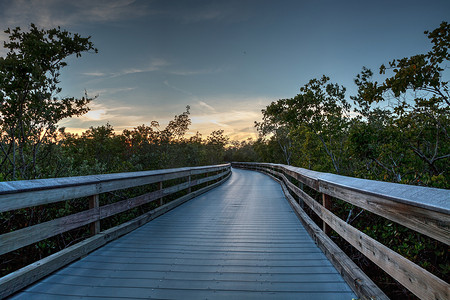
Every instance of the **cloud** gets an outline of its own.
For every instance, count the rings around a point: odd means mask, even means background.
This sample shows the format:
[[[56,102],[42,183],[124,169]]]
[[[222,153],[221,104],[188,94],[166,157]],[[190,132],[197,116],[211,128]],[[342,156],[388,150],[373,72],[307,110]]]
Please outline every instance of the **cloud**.
[[[82,73],[82,75],[87,76],[99,77],[103,77],[107,75],[106,73],[100,72],[88,72],[86,73]]]
[[[168,80],[164,80],[163,83],[165,85],[170,88],[183,94],[188,96],[192,96],[194,95],[190,92],[179,88],[170,84]]]
[[[217,68],[215,69],[209,69],[189,70],[171,70],[166,72],[173,75],[185,76],[210,74],[218,73],[222,72],[222,68]]]
[[[197,103],[201,106],[204,107],[213,112],[215,112],[215,109],[213,107],[202,101],[198,101]]]
[[[5,4],[3,11],[0,15],[1,25],[12,26],[26,26],[30,23],[34,23],[39,26],[47,28],[50,27],[76,25],[83,24],[87,22],[99,23],[104,22],[142,17],[152,13],[145,2],[130,0],[98,0],[94,1],[90,0],[65,1],[57,0],[17,0],[9,1],[8,5]]]
[[[225,135],[229,136],[232,140],[245,140],[249,138],[257,139],[258,135],[254,125],[254,121],[260,121],[262,116],[260,110],[270,103],[270,99],[263,97],[256,97],[237,95],[221,95],[223,96],[209,98],[208,100],[202,99],[192,96],[191,100],[196,99],[191,106],[191,112],[190,116],[192,121],[187,137],[194,135],[198,130],[205,138],[214,130],[223,129]],[[130,129],[143,124],[149,125],[151,120],[156,120],[161,124],[161,128],[165,127],[169,121],[173,119],[173,110],[165,108],[160,110],[158,107],[149,108],[149,103],[140,104],[132,102],[125,105],[121,101],[101,97],[89,105],[91,109],[89,113],[77,118],[66,119],[59,123],[60,126],[65,126],[68,132],[81,132],[80,128],[88,129],[91,126],[98,126],[103,125],[109,122],[118,133],[125,129]],[[109,89],[94,91],[101,94],[119,92],[125,88],[119,88],[115,89]]]
[[[98,70],[81,73],[81,75],[91,77],[97,77],[101,80],[101,77],[108,78],[112,78],[134,74],[140,73],[151,72],[160,70],[164,67],[170,65],[165,59],[160,58],[150,59],[150,62],[145,67],[141,68],[132,67],[126,68],[116,72],[103,72]]]
[[[101,97],[110,96],[116,94],[116,93],[125,92],[131,91],[136,89],[136,87],[119,87],[117,88],[107,88],[94,90],[90,90],[88,91],[89,95],[97,95]]]
[[[98,109],[94,110],[91,110],[82,117],[85,118],[88,120],[96,120],[96,121],[105,119],[106,111],[103,109]]]
[[[116,77],[133,74],[140,73],[151,72],[161,70],[163,66],[164,67],[169,65],[171,64],[164,59],[160,58],[154,58],[156,59],[151,59],[150,63],[146,66],[143,68],[130,68],[124,69],[118,72],[109,74],[110,77]]]
[[[117,131],[116,125],[119,125],[121,131],[122,130],[127,127],[126,125],[132,124],[142,119],[142,116],[134,115],[131,112],[136,109],[133,107],[121,105],[109,100],[107,100],[102,103],[96,101],[89,104],[90,110],[89,112],[79,117],[65,119],[59,122],[57,125],[65,127],[67,131],[79,133],[87,129],[91,126],[98,126],[106,124],[108,122],[114,126]],[[79,129],[84,128],[84,130]]]

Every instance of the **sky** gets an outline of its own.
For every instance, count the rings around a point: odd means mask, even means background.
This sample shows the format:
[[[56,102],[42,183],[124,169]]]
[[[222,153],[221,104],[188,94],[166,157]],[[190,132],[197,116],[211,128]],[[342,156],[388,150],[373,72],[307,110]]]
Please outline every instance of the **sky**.
[[[334,82],[347,87],[347,98],[356,93],[354,79],[364,66],[377,71],[380,65],[388,61],[430,51],[430,44],[423,31],[436,29],[442,21],[450,22],[450,0],[369,1],[303,0],[223,0],[219,1],[203,0],[76,0],[0,0],[0,43],[8,37],[2,30],[19,26],[26,30],[31,22],[44,29],[58,27],[85,36],[91,36],[91,40],[99,50],[98,54],[86,53],[80,58],[68,57],[68,65],[62,72],[60,97],[82,97],[87,90],[89,96],[99,96],[89,105],[92,111],[81,117],[63,120],[59,124],[71,132],[82,132],[90,127],[104,125],[109,122],[117,132],[144,124],[149,126],[152,120],[159,121],[162,127],[185,110],[186,105],[190,106],[192,124],[188,135],[199,132],[205,137],[214,130],[222,129],[232,139],[257,138],[254,121],[261,121],[261,110],[275,100],[294,97],[309,80],[325,74]],[[0,46],[0,57],[7,53]]]

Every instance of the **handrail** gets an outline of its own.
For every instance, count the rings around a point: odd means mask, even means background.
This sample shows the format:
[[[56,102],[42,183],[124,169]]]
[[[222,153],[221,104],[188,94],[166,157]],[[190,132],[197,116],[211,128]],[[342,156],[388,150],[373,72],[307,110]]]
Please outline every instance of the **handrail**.
[[[231,175],[231,164],[137,172],[85,176],[8,182],[0,182],[0,213],[19,209],[69,200],[88,196],[90,209],[6,233],[0,234],[0,255],[19,249],[26,246],[82,226],[90,224],[93,237],[73,246],[56,253],[47,258],[0,278],[0,298],[5,297],[61,267],[114,239],[142,225],[160,215],[194,197],[224,182]],[[128,210],[158,200],[159,207],[133,220],[102,232],[100,226],[100,220]],[[107,192],[158,183],[158,190],[107,205],[99,206],[99,195]],[[165,204],[162,198],[181,191],[187,191],[184,196]],[[163,182],[179,178],[180,183],[163,188]],[[206,183],[205,187],[197,187]]]
[[[340,199],[433,238],[447,245],[450,244],[450,190],[398,184],[355,178],[313,171],[280,164],[262,163],[247,163],[237,162],[232,163],[233,167],[257,170],[279,178],[287,189],[298,196],[301,202],[307,205],[323,220],[325,233],[330,228],[334,230],[343,238],[400,283],[421,299],[449,299],[450,288],[449,284],[348,224],[335,215],[329,210],[332,197]],[[322,194],[323,201],[322,205],[289,180],[287,176],[291,177]],[[302,210],[301,206],[292,204],[294,209]]]

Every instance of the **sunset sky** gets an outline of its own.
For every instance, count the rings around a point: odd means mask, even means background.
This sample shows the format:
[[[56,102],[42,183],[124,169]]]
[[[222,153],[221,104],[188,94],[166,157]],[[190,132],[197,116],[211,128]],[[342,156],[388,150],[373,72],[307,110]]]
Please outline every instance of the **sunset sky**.
[[[81,97],[86,89],[89,95],[99,97],[90,105],[91,111],[84,116],[63,121],[59,124],[75,133],[110,122],[117,131],[158,120],[163,126],[176,115],[183,112],[186,105],[191,105],[191,122],[190,134],[200,131],[205,138],[212,130],[223,129],[230,138],[239,139],[257,136],[253,123],[261,119],[261,110],[272,101],[295,96],[301,87],[311,79],[325,74],[348,89],[347,97],[355,93],[353,79],[363,66],[376,70],[380,65],[393,59],[426,52],[430,49],[430,43],[422,31],[435,29],[443,21],[450,21],[450,0],[366,1],[307,0],[287,1],[231,0],[211,1],[78,0],[74,1],[40,0],[0,0],[0,42],[6,39],[3,29],[18,26],[26,29],[31,22],[43,28],[60,27],[90,37],[99,50],[99,54],[86,54],[77,59],[70,57],[61,77],[63,90],[59,97],[72,96]],[[0,47],[0,57],[6,54],[5,50]]]

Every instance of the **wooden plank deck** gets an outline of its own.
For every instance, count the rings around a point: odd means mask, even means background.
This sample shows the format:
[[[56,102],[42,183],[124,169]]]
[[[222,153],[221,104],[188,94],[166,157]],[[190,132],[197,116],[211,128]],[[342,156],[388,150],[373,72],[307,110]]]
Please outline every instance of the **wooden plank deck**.
[[[309,236],[285,199],[279,184],[262,174],[250,171],[234,169],[231,178],[224,184],[180,206],[123,237],[110,243],[13,296],[12,299],[205,299],[352,299],[356,296]]]

